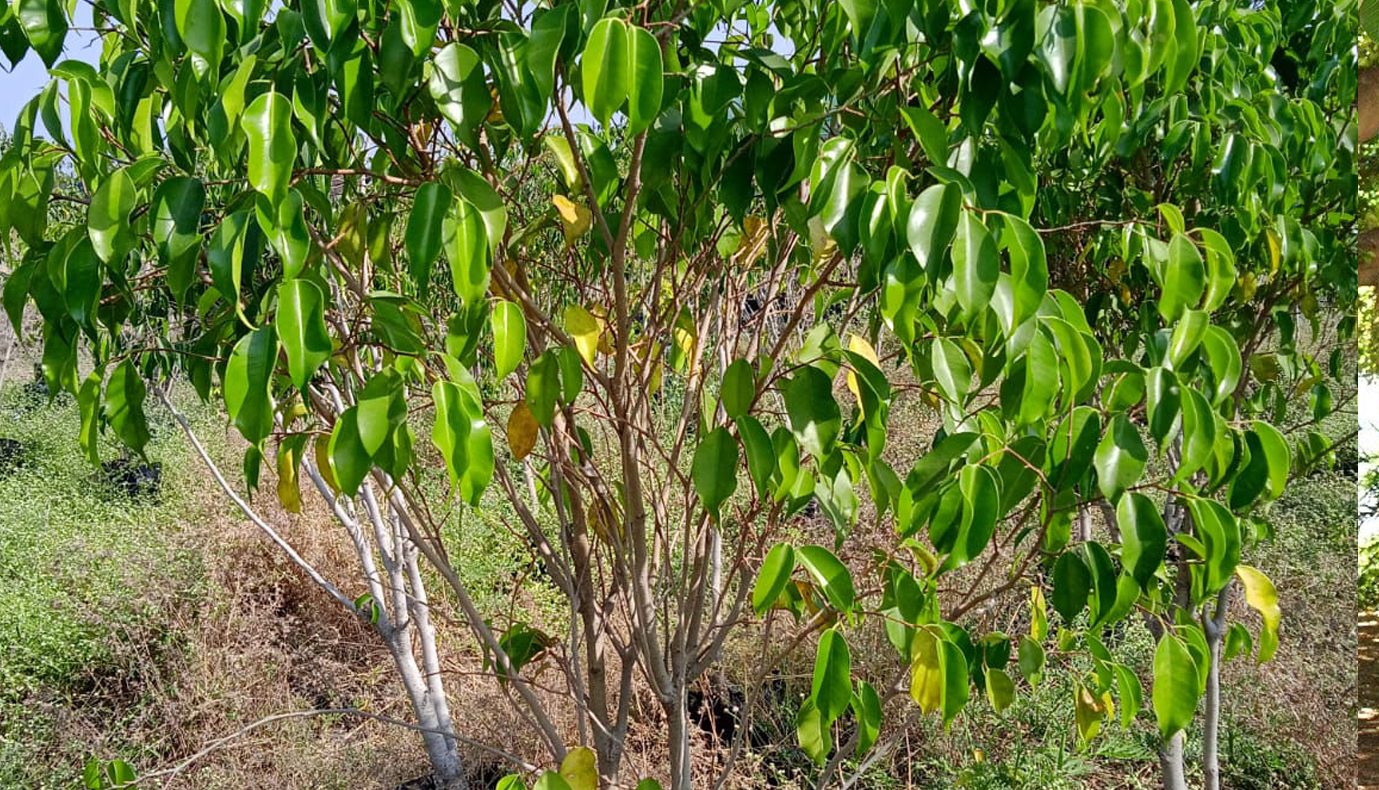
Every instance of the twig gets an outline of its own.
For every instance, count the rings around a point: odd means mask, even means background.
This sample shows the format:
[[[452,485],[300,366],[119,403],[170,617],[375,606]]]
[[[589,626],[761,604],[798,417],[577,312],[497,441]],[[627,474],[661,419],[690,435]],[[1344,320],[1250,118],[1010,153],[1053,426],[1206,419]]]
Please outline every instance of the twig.
[[[485,751],[503,759],[524,771],[535,771],[537,767],[521,758],[497,748],[438,729],[426,727],[390,717],[353,708],[323,708],[275,714],[261,718],[211,742],[198,751],[170,768],[150,772],[134,781],[111,786],[113,790],[135,787],[139,783],[154,779],[170,779],[190,767],[193,763],[256,729],[279,721],[325,715],[344,715],[361,717],[419,732],[436,733],[451,737],[469,746]]]

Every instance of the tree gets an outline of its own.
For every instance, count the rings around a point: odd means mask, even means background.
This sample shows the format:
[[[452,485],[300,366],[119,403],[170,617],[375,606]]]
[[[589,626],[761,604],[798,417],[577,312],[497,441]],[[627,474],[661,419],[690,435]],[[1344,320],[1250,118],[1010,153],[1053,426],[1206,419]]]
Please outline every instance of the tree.
[[[816,648],[815,673],[797,732],[826,786],[848,760],[879,761],[903,731],[893,715],[907,705],[950,722],[982,692],[996,709],[1047,671],[1076,673],[1076,730],[1086,742],[1119,710],[1127,726],[1145,705],[1140,677],[1105,651],[1103,631],[1137,616],[1156,634],[1151,693],[1166,787],[1184,787],[1183,734],[1203,705],[1205,786],[1215,789],[1221,661],[1252,651],[1265,662],[1279,645],[1278,592],[1243,559],[1270,531],[1266,511],[1295,470],[1326,460],[1326,438],[1308,429],[1343,397],[1339,356],[1355,332],[1354,147],[1346,142],[1357,91],[1353,3],[989,2],[965,13],[952,3],[594,3],[289,2],[267,19],[263,3],[97,2],[105,49],[97,66],[59,60],[66,15],[58,0],[24,0],[0,15],[9,60],[36,51],[53,80],[27,107],[0,167],[0,227],[20,237],[2,300],[14,323],[30,300],[42,315],[44,375],[76,396],[91,457],[104,433],[141,452],[148,396],[180,377],[223,407],[247,443],[242,475],[251,492],[271,462],[284,507],[300,507],[302,479],[327,502],[357,549],[360,579],[317,583],[377,628],[411,700],[437,780],[463,787],[457,723],[442,680],[429,607],[455,603],[506,693],[568,775],[619,783],[634,684],[650,687],[667,719],[670,786],[735,765],[742,735],[722,768],[694,761],[686,694],[736,634],[761,634],[764,677],[788,650]],[[439,529],[436,479],[467,509],[495,489],[571,611],[568,634],[490,625],[453,567]],[[542,651],[558,651],[579,732],[562,733],[523,669]],[[893,677],[854,672],[848,638],[882,628],[896,650]],[[919,403],[942,423],[931,445],[915,451],[890,434],[889,413]],[[1030,630],[1021,636],[970,631],[979,606],[1028,601]],[[785,541],[791,519],[814,502],[835,529],[831,546]],[[1226,619],[1228,597],[1239,588],[1261,617],[1257,635]],[[86,226],[49,222],[52,200],[86,204]],[[53,191],[54,174],[68,168],[81,180],[76,193]],[[445,580],[444,597],[426,592],[427,568]]]

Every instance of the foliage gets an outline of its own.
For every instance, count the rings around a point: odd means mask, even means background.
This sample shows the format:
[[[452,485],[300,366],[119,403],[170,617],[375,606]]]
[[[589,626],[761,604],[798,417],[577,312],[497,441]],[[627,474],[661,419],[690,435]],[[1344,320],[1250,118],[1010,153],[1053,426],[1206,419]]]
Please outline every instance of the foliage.
[[[1318,464],[1331,445],[1308,425],[1333,412],[1344,351],[1314,357],[1298,341],[1299,329],[1353,338],[1355,158],[1344,127],[1356,94],[1354,3],[1006,2],[668,4],[361,2],[263,4],[102,0],[95,8],[106,33],[99,66],[59,60],[66,17],[58,0],[29,0],[0,14],[7,58],[33,50],[50,66],[51,85],[28,105],[0,167],[0,229],[20,238],[2,301],[12,317],[31,300],[43,317],[43,371],[50,386],[75,396],[90,458],[102,431],[143,452],[148,396],[177,374],[217,401],[249,444],[241,470],[251,490],[269,461],[289,508],[309,479],[350,531],[372,591],[354,605],[390,643],[419,718],[431,731],[451,726],[425,620],[418,554],[439,571],[514,699],[540,729],[553,765],[574,759],[532,691],[525,625],[499,633],[482,620],[447,556],[435,510],[476,508],[491,485],[499,488],[571,611],[570,655],[560,662],[603,776],[617,777],[635,665],[667,714],[672,786],[690,786],[686,691],[755,612],[817,641],[819,656],[797,734],[827,783],[842,763],[877,747],[896,711],[895,679],[855,672],[848,641],[871,623],[886,631],[915,707],[949,726],[974,705],[1000,707],[1046,672],[1067,675],[1081,743],[1148,706],[1170,745],[1217,692],[1211,667],[1240,654],[1266,661],[1278,645],[1277,590],[1248,563],[1291,474]],[[1151,688],[1105,649],[1106,628],[1143,616],[1156,637]],[[923,401],[943,424],[931,448],[898,455],[887,418],[901,399]],[[981,632],[971,613],[993,597],[1030,601],[1026,633]],[[789,519],[814,502],[830,523],[834,540],[780,548]],[[1224,600],[1239,577],[1264,626],[1224,622]],[[453,738],[425,735],[439,777],[454,779]],[[50,222],[53,200],[87,205],[86,224]],[[424,497],[422,475],[443,467],[451,501]],[[1289,405],[1306,396],[1312,420],[1288,424]],[[79,183],[54,190],[65,168]]]

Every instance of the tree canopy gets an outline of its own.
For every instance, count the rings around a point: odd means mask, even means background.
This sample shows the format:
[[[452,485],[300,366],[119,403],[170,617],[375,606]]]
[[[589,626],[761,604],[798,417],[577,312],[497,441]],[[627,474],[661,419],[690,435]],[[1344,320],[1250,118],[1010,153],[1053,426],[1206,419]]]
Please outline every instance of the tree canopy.
[[[219,404],[247,444],[242,471],[250,491],[273,465],[279,499],[295,509],[309,480],[351,531],[370,592],[355,605],[390,639],[422,591],[398,561],[419,552],[442,576],[555,762],[585,759],[550,722],[522,670],[546,635],[491,625],[466,601],[428,506],[438,477],[461,508],[508,507],[571,608],[569,682],[601,775],[617,778],[633,682],[647,683],[668,714],[672,784],[688,788],[693,767],[686,727],[686,686],[715,663],[730,636],[777,620],[818,645],[810,696],[798,716],[798,740],[827,778],[886,739],[883,713],[908,703],[949,723],[971,704],[1005,707],[1017,687],[1055,669],[1077,673],[1076,730],[1087,741],[1119,711],[1127,724],[1148,700],[1172,764],[1220,660],[1246,652],[1265,662],[1280,645],[1277,591],[1247,560],[1291,474],[1327,460],[1330,442],[1313,428],[1343,396],[1344,345],[1355,336],[1355,2],[1174,0],[669,3],[299,0],[272,7],[242,0],[97,0],[98,64],[62,59],[69,12],[59,0],[17,0],[0,9],[0,50],[13,64],[31,50],[50,67],[50,85],[27,106],[0,163],[0,238],[16,235],[2,303],[18,331],[27,303],[41,314],[44,377],[75,396],[93,461],[103,434],[143,451],[150,394],[179,377]],[[1151,691],[1104,650],[1102,631],[1127,617],[1143,617],[1157,637]],[[902,674],[867,678],[852,663],[848,639],[867,627],[884,629]],[[997,597],[1029,602],[1027,634],[979,633],[974,610]],[[891,429],[893,411],[919,404],[938,426],[923,446]],[[1255,633],[1225,619],[1223,602],[1234,584],[1261,616]],[[419,716],[452,727],[439,680],[412,697]],[[815,506],[833,528],[831,538],[791,539],[791,519]],[[55,221],[57,203],[81,205],[85,222]]]

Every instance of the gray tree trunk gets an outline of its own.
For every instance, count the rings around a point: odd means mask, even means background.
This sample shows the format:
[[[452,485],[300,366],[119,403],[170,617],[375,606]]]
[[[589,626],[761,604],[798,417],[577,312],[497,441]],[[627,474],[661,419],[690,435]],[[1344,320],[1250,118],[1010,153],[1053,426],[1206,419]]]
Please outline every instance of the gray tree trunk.
[[[1203,623],[1209,648],[1210,664],[1206,690],[1203,743],[1204,790],[1220,790],[1219,741],[1221,703],[1220,694],[1220,665],[1222,661],[1227,603],[1230,589],[1229,583],[1218,595],[1214,612],[1208,617],[1204,616]]]

